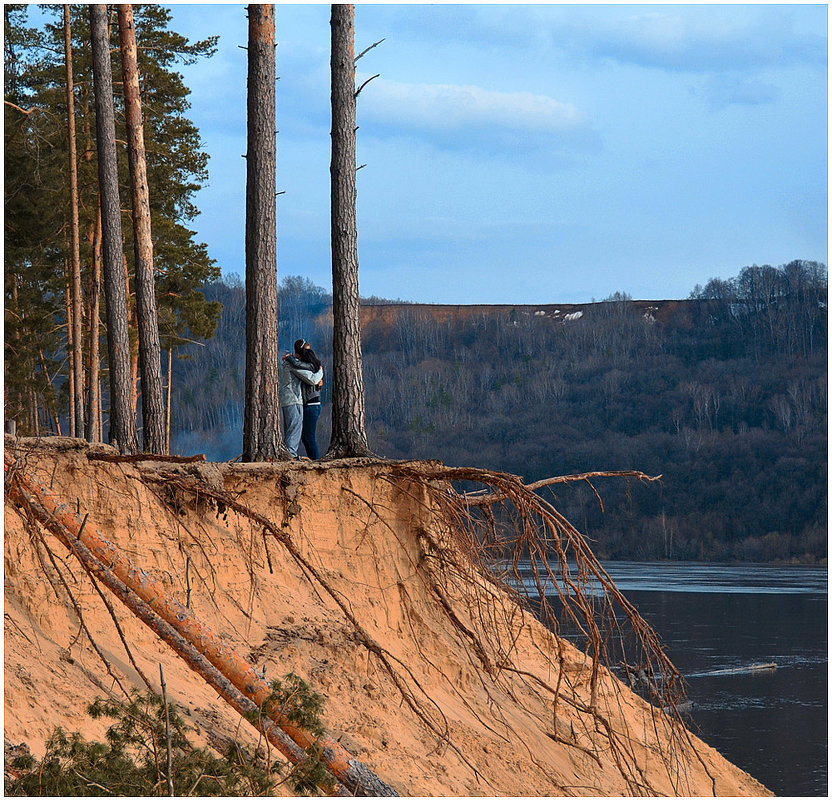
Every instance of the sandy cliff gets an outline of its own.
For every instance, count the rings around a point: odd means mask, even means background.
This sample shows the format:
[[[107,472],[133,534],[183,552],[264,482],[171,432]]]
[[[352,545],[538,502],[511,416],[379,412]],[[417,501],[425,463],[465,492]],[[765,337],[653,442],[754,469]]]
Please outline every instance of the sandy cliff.
[[[210,465],[114,464],[88,459],[89,449],[77,440],[17,441],[5,438],[26,471],[89,516],[88,522],[148,571],[269,678],[294,670],[327,698],[323,717],[331,734],[403,796],[629,795],[639,792],[673,795],[763,795],[767,790],[695,737],[689,740],[656,716],[648,705],[605,672],[601,681],[600,719],[587,713],[589,666],[583,654],[551,634],[487,581],[475,582],[443,569],[435,543],[454,546],[437,526],[425,488],[384,462]],[[5,738],[12,742],[27,741],[37,753],[56,724],[100,737],[105,724],[90,720],[83,709],[96,696],[118,691],[115,676],[126,686],[141,686],[141,679],[98,592],[53,536],[39,537],[8,499],[5,506]],[[232,736],[255,742],[255,733],[160,641],[113,598],[112,604],[135,664],[153,681],[162,663],[170,695],[202,737],[215,744]],[[153,481],[165,471],[232,494],[284,530],[327,586],[306,573],[279,542],[249,520],[198,495]],[[559,678],[574,696],[553,715],[553,694]],[[501,648],[487,649],[503,637],[513,641],[508,662]],[[370,641],[382,647],[382,655],[367,647]],[[83,616],[83,628],[69,592]]]

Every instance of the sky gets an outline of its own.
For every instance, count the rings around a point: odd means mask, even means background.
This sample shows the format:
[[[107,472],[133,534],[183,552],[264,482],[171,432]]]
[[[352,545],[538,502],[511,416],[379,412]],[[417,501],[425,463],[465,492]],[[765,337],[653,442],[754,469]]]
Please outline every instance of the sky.
[[[357,83],[378,74],[361,92],[358,101],[358,243],[361,294],[429,303],[578,303],[604,299],[619,290],[639,299],[683,298],[713,277],[730,278],[749,264],[783,264],[797,258],[827,262],[828,198],[827,5],[763,5],[357,4],[355,53],[383,39],[357,62]],[[276,5],[278,176],[278,276],[302,275],[328,290],[331,286],[329,218],[329,5],[323,4]],[[172,4],[171,28],[193,39],[219,34],[218,53],[206,61],[179,68],[192,92],[192,116],[210,156],[210,180],[195,199],[202,212],[194,227],[225,274],[244,274],[246,52],[247,20],[243,4]]]

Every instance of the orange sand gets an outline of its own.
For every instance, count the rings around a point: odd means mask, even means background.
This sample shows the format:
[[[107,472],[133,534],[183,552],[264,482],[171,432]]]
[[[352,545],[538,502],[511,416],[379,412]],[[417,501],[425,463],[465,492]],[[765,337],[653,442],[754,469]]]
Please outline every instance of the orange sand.
[[[182,602],[189,596],[194,612],[270,678],[295,671],[327,698],[323,716],[329,732],[403,796],[614,796],[634,793],[612,759],[606,735],[572,705],[559,703],[557,722],[553,721],[551,688],[558,682],[555,637],[500,593],[480,583],[475,605],[463,596],[454,577],[438,573],[421,531],[441,536],[422,491],[394,476],[384,463],[202,464],[187,466],[114,464],[88,460],[86,444],[65,438],[37,441],[6,438],[6,451],[15,449],[27,471],[89,516],[88,522],[159,579]],[[91,645],[47,555],[37,549],[16,507],[5,505],[5,741],[28,743],[37,754],[55,725],[101,738],[107,722],[91,721],[84,709],[95,697],[118,689]],[[655,726],[648,705],[604,672],[601,707],[614,733],[627,738],[633,769],[657,795],[757,796],[771,793],[698,739],[675,751],[670,771],[666,768],[667,726]],[[169,697],[181,707],[199,739],[216,745],[233,736],[254,745],[257,734],[167,647],[113,598],[112,602],[136,663],[155,686],[162,663]],[[263,533],[230,510],[223,515],[213,504],[141,482],[140,474],[172,469],[238,495],[240,500],[284,528],[369,635],[388,651],[400,688],[371,653],[331,597],[304,574],[278,542],[269,538],[267,560]],[[81,569],[50,534],[45,536],[97,645],[124,686],[142,686],[104,604]],[[454,618],[476,632],[482,608],[496,610],[488,643],[511,630],[519,631],[508,669],[491,674]],[[567,677],[580,699],[590,676],[583,655],[564,642]],[[432,724],[430,729],[403,699],[402,686]],[[453,615],[443,606],[431,581],[439,577]]]

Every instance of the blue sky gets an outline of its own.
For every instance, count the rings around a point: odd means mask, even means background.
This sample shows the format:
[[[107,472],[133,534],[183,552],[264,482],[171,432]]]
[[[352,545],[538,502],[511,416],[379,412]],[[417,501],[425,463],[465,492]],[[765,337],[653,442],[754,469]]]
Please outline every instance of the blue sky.
[[[750,263],[782,264],[798,257],[827,262],[827,7],[823,5],[361,5],[356,5],[356,52],[385,38],[358,62],[358,80],[380,73],[359,95],[358,112],[358,205],[360,293],[424,302],[453,303],[587,302],[622,290],[639,299],[681,298],[713,276],[730,277]],[[277,5],[278,110],[278,275],[302,275],[329,289],[329,5]],[[192,114],[210,155],[210,183],[198,195],[198,233],[225,273],[244,273],[246,45],[247,22],[244,5],[171,4],[173,28],[192,39],[220,34],[219,51],[212,59],[181,69],[192,93]]]

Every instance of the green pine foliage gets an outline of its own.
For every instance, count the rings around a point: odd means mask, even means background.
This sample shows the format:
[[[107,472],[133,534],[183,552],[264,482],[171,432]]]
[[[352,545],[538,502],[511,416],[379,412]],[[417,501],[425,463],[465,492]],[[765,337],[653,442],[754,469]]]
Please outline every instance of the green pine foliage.
[[[94,719],[106,718],[115,721],[106,731],[106,742],[87,741],[78,733],[68,733],[57,726],[47,743],[43,759],[37,760],[25,749],[6,763],[5,792],[7,796],[168,796],[167,753],[169,736],[174,796],[269,796],[280,781],[288,781],[295,793],[302,795],[316,794],[321,786],[332,786],[332,781],[315,748],[310,749],[310,759],[287,772],[281,761],[266,762],[234,742],[229,743],[222,757],[207,747],[198,748],[188,739],[189,728],[174,704],[166,704],[161,696],[134,690],[127,703],[99,698],[87,709]],[[276,704],[289,719],[318,736],[325,732],[320,716],[323,710],[323,698],[298,676],[292,673],[272,683],[273,692],[266,704]]]
[[[64,284],[62,260],[65,242],[65,220],[56,212],[67,200],[66,186],[56,180],[60,167],[53,143],[59,127],[56,116],[40,104],[37,74],[44,63],[43,34],[25,25],[26,7],[6,5],[4,9],[4,56],[5,62],[4,151],[5,369],[6,416],[22,416],[22,410],[28,410],[34,393],[41,397],[50,411],[55,411],[56,400],[50,379],[57,373],[60,365],[61,325],[64,312]]]
[[[35,433],[30,407],[33,394],[52,413],[65,406],[67,375],[65,289],[70,249],[70,209],[63,6],[43,6],[48,21],[38,29],[27,24],[28,5],[4,6],[5,108],[5,199],[6,417],[17,419],[19,433]],[[190,227],[198,213],[193,195],[207,179],[208,155],[203,151],[198,129],[188,117],[189,92],[177,67],[211,56],[216,50],[216,36],[193,43],[169,28],[170,10],[156,4],[134,5],[141,82],[160,332],[164,349],[179,349],[186,341],[213,336],[221,304],[205,300],[203,284],[219,277],[220,270]],[[92,238],[97,214],[97,170],[88,6],[70,5],[76,118],[83,302],[88,305],[91,289]],[[111,27],[120,182],[123,204],[129,205],[129,181],[116,24]],[[123,225],[124,251],[131,277],[134,261],[132,228],[127,217]]]
[[[292,671],[281,679],[275,679],[270,682],[272,691],[261,707],[274,711],[285,717],[291,722],[319,738],[325,734],[326,730],[321,720],[323,710],[324,698],[313,690],[306,681]],[[329,787],[333,793],[335,789],[332,777],[321,760],[320,746],[314,745],[307,751],[309,758],[304,762],[294,767],[290,777],[293,790],[300,795],[316,794],[321,787]]]
[[[13,758],[5,784],[6,795],[75,796],[168,796],[165,705],[161,697],[134,691],[127,704],[98,698],[88,709],[93,718],[108,718],[116,721],[107,729],[106,742],[87,741],[78,733],[68,733],[59,727],[55,729],[47,744],[43,759],[39,761],[29,754]],[[174,705],[168,704],[173,786],[176,796],[268,795],[278,779],[280,764],[266,768],[236,743],[231,743],[223,757],[206,748],[197,748],[187,739],[188,728]]]

